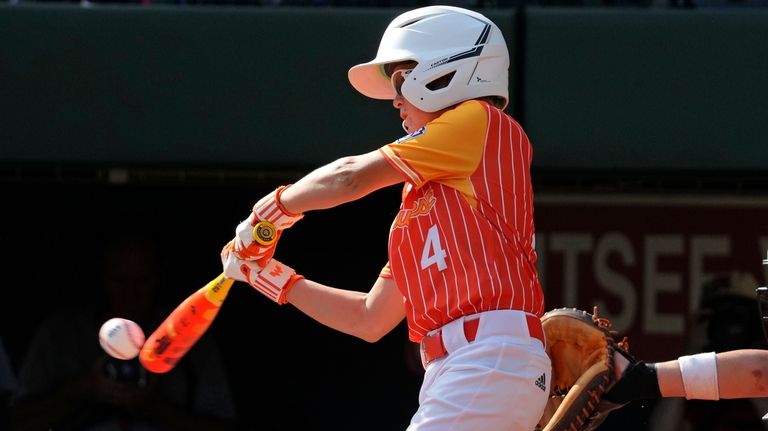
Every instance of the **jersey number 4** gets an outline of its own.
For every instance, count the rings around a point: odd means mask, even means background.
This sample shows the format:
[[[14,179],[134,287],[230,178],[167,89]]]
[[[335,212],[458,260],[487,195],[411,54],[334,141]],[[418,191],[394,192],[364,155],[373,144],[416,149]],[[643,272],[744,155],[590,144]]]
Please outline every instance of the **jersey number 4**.
[[[428,231],[421,258],[421,268],[425,269],[434,264],[436,264],[439,271],[447,269],[446,257],[447,253],[442,247],[438,230],[436,225],[433,225]]]

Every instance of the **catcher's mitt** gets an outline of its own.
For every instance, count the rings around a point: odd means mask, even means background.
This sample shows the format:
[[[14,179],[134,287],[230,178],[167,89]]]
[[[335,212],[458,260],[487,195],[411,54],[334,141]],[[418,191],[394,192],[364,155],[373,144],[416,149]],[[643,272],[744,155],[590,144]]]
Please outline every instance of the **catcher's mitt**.
[[[605,418],[609,411],[623,406],[602,399],[603,395],[618,381],[614,372],[614,355],[621,354],[634,362],[633,358],[628,354],[628,342],[626,336],[618,342],[616,332],[611,330],[609,320],[598,317],[596,306],[592,314],[573,308],[560,308],[545,313],[541,319],[547,342],[546,349],[552,363],[552,377],[550,397],[546,409],[537,429],[543,431],[586,431],[595,429]]]

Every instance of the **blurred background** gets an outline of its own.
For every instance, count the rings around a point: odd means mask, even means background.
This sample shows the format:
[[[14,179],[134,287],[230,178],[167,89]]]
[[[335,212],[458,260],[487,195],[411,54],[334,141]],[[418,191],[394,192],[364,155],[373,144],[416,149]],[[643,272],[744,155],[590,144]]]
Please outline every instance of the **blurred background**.
[[[13,1],[0,2],[0,265],[3,275],[0,323],[0,429],[49,430],[283,429],[404,430],[415,410],[422,370],[403,326],[373,345],[320,327],[289,306],[279,307],[244,285],[236,284],[209,332],[171,374],[147,376],[134,361],[109,362],[97,344],[98,327],[105,319],[118,315],[136,320],[148,334],[181,300],[220,273],[219,251],[258,197],[340,156],[370,151],[401,136],[400,120],[389,102],[366,99],[347,83],[347,68],[374,57],[382,31],[393,17],[409,8],[438,3],[402,0],[261,0]],[[548,307],[598,308],[629,341],[632,354],[652,362],[700,351],[766,347],[754,296],[755,287],[765,285],[768,226],[768,1],[758,0],[466,0],[441,3],[473,8],[493,19],[505,33],[511,55],[509,112],[523,124],[532,141],[539,267]],[[386,261],[387,230],[398,209],[400,190],[395,186],[333,210],[310,213],[282,238],[276,257],[314,280],[354,290],[367,290]],[[612,414],[601,430],[763,430],[760,417],[767,411],[760,400],[688,403],[669,400],[632,404]]]

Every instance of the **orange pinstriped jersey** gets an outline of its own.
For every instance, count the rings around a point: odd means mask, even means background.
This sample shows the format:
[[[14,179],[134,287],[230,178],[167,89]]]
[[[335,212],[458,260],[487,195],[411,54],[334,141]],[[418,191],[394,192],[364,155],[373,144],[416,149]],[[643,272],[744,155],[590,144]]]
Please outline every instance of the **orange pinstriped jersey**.
[[[422,129],[383,147],[379,150],[406,178],[400,210],[391,227],[389,242],[389,261],[380,276],[393,278],[405,298],[410,340],[417,342],[428,332],[461,316],[489,310],[508,309],[523,310],[540,316],[544,310],[544,300],[536,269],[537,256],[534,246],[533,198],[530,171],[532,149],[526,134],[518,123],[502,111],[480,101],[468,101],[445,113]]]

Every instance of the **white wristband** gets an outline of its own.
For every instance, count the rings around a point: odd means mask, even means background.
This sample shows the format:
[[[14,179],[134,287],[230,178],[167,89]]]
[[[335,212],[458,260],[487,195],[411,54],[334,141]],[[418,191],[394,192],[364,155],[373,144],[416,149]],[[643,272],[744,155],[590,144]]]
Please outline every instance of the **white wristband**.
[[[717,375],[716,356],[715,352],[710,352],[678,357],[678,361],[682,376],[683,383],[686,394],[686,399],[719,400],[719,388]]]

